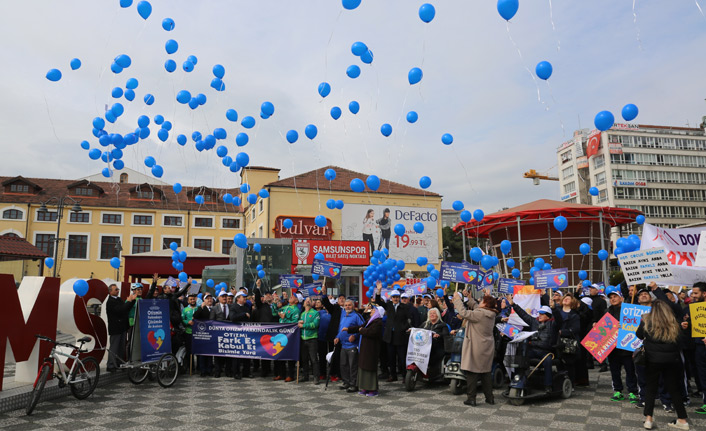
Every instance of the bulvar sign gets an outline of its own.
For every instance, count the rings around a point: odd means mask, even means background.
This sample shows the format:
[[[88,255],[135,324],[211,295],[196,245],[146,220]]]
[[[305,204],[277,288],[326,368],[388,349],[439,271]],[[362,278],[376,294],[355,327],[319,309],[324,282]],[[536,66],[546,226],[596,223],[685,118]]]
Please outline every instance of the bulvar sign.
[[[275,225],[273,229],[274,237],[279,238],[312,239],[318,239],[327,240],[331,239],[333,233],[331,220],[327,218],[327,225],[323,227],[316,226],[314,217],[296,217],[278,216],[275,220]],[[283,221],[289,218],[293,223],[292,227],[288,229],[283,226]]]
[[[366,266],[370,264],[370,244],[366,241],[331,241],[309,240],[293,240],[292,247],[292,265],[308,264],[312,264],[316,254],[321,252],[324,256],[324,260],[335,262],[345,265]]]

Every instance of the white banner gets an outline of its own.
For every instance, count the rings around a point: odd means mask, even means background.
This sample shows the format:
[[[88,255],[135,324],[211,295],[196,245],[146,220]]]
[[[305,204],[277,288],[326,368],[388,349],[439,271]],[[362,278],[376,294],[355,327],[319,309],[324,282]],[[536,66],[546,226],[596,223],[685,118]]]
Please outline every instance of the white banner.
[[[669,285],[679,285],[690,286],[699,281],[706,282],[706,267],[696,267],[696,261],[698,245],[700,239],[702,228],[667,229],[644,223],[641,244],[642,250],[658,247],[664,247],[666,252],[667,258],[672,268],[673,278]]]
[[[541,306],[541,295],[539,290],[535,290],[533,286],[515,286],[513,297],[513,301],[530,315],[535,318],[539,315],[538,311]],[[514,311],[510,315],[507,323],[514,325],[525,327],[528,326]]]
[[[408,366],[413,363],[416,364],[423,374],[427,374],[427,370],[431,351],[433,331],[417,328],[411,328],[406,360],[406,365]]]
[[[697,255],[695,261],[696,266],[706,267],[706,230],[701,232],[699,244],[697,250]]]
[[[342,210],[342,218],[341,236],[343,240],[372,241],[373,250],[388,248],[391,258],[401,259],[408,264],[416,263],[416,259],[421,256],[426,257],[429,263],[438,263],[439,215],[436,208],[430,208],[387,206],[360,204],[346,204]],[[405,226],[405,234],[400,237],[394,232],[394,228],[398,223]],[[412,227],[418,222],[424,226],[423,233],[416,233]]]
[[[629,285],[634,285],[642,283],[648,284],[653,281],[671,281],[672,277],[671,269],[663,246],[650,249],[645,249],[638,251],[620,254],[618,258],[626,280]]]

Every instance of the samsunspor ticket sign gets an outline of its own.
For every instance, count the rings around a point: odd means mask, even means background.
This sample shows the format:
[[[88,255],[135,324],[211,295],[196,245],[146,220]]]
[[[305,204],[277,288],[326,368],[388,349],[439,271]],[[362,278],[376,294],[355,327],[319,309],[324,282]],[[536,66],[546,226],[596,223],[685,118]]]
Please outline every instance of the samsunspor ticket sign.
[[[333,241],[311,240],[294,240],[292,244],[292,264],[297,265],[303,265],[312,264],[314,260],[314,256],[319,253],[324,255],[324,260],[340,263],[344,265],[359,266],[366,266],[370,264],[370,244],[366,241]]]

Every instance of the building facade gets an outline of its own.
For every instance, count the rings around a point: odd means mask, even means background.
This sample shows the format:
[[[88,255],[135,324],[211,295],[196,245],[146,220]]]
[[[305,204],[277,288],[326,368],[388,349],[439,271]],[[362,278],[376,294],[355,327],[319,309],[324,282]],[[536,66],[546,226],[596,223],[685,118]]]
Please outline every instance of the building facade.
[[[110,266],[110,258],[170,248],[170,243],[228,255],[235,234],[244,232],[242,207],[223,203],[222,196],[227,193],[238,193],[238,190],[216,190],[205,187],[186,187],[177,195],[171,187],[145,183],[132,183],[124,176],[119,183],[32,178],[19,177],[0,177],[0,235],[21,236],[51,256],[55,256],[56,275],[66,279],[74,277],[123,279],[122,265],[118,271]],[[38,275],[42,269],[39,265],[20,261],[0,264],[0,273],[12,273],[18,279],[25,275]],[[55,270],[44,267],[42,273],[51,275]],[[205,199],[201,206],[194,200],[200,195]],[[63,200],[63,210],[59,211],[58,204]]]
[[[706,135],[703,129],[693,128],[630,124],[616,124],[609,130],[605,132],[584,130],[576,131],[573,139],[561,145],[557,151],[560,185],[560,199],[565,202],[590,204],[635,209],[643,213],[650,224],[669,228],[706,221]],[[592,186],[598,188],[598,196],[591,196],[589,190]]]

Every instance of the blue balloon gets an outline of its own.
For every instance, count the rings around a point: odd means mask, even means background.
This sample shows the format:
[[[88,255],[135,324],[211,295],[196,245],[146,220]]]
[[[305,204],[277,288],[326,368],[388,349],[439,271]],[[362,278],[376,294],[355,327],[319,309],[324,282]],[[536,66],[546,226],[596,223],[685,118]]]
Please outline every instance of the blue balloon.
[[[105,127],[105,122],[103,118],[99,117],[95,117],[92,123],[94,128],[101,130]]]
[[[170,248],[172,251],[176,251],[178,247],[178,244],[175,242],[171,242],[170,244]]]
[[[368,50],[368,48],[366,44],[362,42],[358,41],[359,42],[354,42],[351,47],[351,51],[354,55],[359,57],[360,56]]]
[[[245,116],[241,121],[241,125],[245,128],[249,129],[255,126],[256,121],[255,120],[252,116]]]
[[[413,226],[414,231],[417,233],[423,233],[424,229],[424,224],[420,222],[416,222]]]
[[[340,108],[336,106],[335,106],[331,108],[330,113],[331,117],[335,120],[336,120],[341,117],[342,112]]]
[[[453,137],[452,135],[447,133],[447,134],[442,135],[442,137],[441,139],[443,144],[448,145],[452,144],[453,142]]]
[[[371,175],[367,177],[366,182],[367,185],[369,189],[373,191],[377,191],[379,189],[380,185],[380,179],[375,175]]]
[[[483,254],[482,250],[478,247],[473,247],[469,252],[469,256],[472,260],[476,262],[480,262],[483,256]]]
[[[237,247],[245,249],[248,245],[248,241],[246,236],[241,233],[239,233],[234,236],[234,243]]]
[[[392,127],[390,124],[386,123],[382,125],[380,130],[382,135],[386,137],[388,137],[391,135],[392,131]]]
[[[182,90],[177,93],[176,99],[179,103],[184,104],[190,102],[191,98],[191,93],[186,90]]]
[[[365,189],[365,184],[362,180],[358,178],[354,178],[350,183],[350,187],[352,191],[357,192],[359,193],[364,191]]]
[[[512,247],[512,245],[510,241],[508,240],[502,240],[500,244],[500,249],[502,253],[506,255],[507,254],[511,251]]]
[[[116,74],[118,74],[122,72],[123,70],[123,68],[115,62],[113,62],[110,67],[112,72]]]
[[[119,103],[114,103],[110,109],[110,112],[116,117],[118,117],[124,113],[124,107],[123,105]]]
[[[328,199],[326,202],[326,204],[327,208],[331,209],[335,209],[336,201],[333,199]]]
[[[187,61],[191,62],[194,65],[196,65],[198,61],[197,57],[193,55],[189,55],[187,58]]]
[[[394,226],[394,231],[396,235],[401,237],[405,234],[406,230],[405,226],[402,224],[398,224]]]
[[[322,82],[318,87],[318,92],[322,98],[324,98],[330,94],[331,88],[330,84],[326,82]]]
[[[436,285],[436,280],[439,278],[440,274],[438,270],[436,269],[432,269],[434,270],[430,271],[430,275],[433,279],[434,285]],[[433,285],[432,287],[434,287]]]
[[[178,279],[182,282],[187,282],[188,280],[188,275],[183,271],[178,274]]]
[[[157,134],[157,135],[160,140],[160,141],[165,142],[168,138],[169,133],[168,131],[164,129],[160,129]]]
[[[344,202],[341,200],[337,200],[336,203],[336,209],[342,209],[344,206]]]
[[[582,243],[579,248],[580,251],[583,256],[584,254],[584,256],[590,253],[591,248],[590,248],[589,244],[585,243]]]
[[[639,111],[637,106],[633,104],[626,104],[623,108],[621,113],[624,120],[627,121],[631,121],[637,117]]]
[[[154,165],[151,170],[152,173],[155,177],[160,178],[162,177],[163,173],[163,168],[159,165]]]
[[[188,102],[188,105],[192,110],[197,108],[199,105],[198,100],[196,97],[192,97]]]
[[[508,21],[514,17],[518,10],[519,6],[519,0],[498,0],[497,7],[498,12],[501,16],[503,18]]]
[[[556,258],[562,259],[565,255],[565,249],[562,247],[557,247],[555,250],[555,255],[558,257]]]
[[[226,112],[226,117],[229,121],[234,122],[236,122],[238,119],[238,115],[236,110],[232,109],[228,109]]]
[[[223,79],[225,72],[225,67],[219,64],[217,64],[213,66],[212,72],[215,77],[219,79]]]
[[[264,270],[259,270],[258,273],[258,277],[262,279],[263,278],[265,278],[266,274]]]
[[[349,109],[351,113],[356,114],[359,112],[360,106],[358,102],[356,101],[351,101],[349,104]]]
[[[81,60],[77,58],[73,58],[70,62],[70,66],[72,70],[76,70],[80,68],[81,66]]]
[[[408,80],[410,85],[413,85],[420,82],[423,76],[423,73],[421,69],[417,67],[413,67],[408,73]]]
[[[135,96],[135,92],[134,91],[130,89],[126,89],[124,92],[124,96],[126,100],[130,101],[134,100]]]
[[[594,124],[597,129],[601,131],[605,131],[610,129],[614,124],[614,117],[612,113],[608,111],[600,111],[596,116],[594,120]]]
[[[137,8],[138,14],[145,20],[150,16],[152,12],[152,8],[151,4],[147,1],[143,0],[138,3]]]
[[[175,23],[173,19],[169,18],[164,18],[162,22],[162,28],[166,31],[170,31],[174,29],[175,27]]]
[[[164,66],[166,71],[171,73],[175,71],[177,66],[175,61],[171,59],[167,59],[169,60],[166,60]]]
[[[430,272],[434,270],[434,265],[432,264],[428,264],[426,267],[427,272]]]
[[[273,115],[275,110],[275,109],[274,105],[270,102],[266,101],[261,104],[261,112],[269,116]]]
[[[330,181],[334,180],[336,177],[336,172],[334,169],[328,168],[324,173],[325,178]]]
[[[359,76],[361,72],[360,67],[356,65],[352,65],[347,68],[346,73],[350,78],[354,79],[358,77],[360,77]]]
[[[362,0],[342,0],[342,4],[345,9],[350,10],[356,9],[360,4]]]
[[[57,69],[52,69],[47,72],[46,77],[49,81],[55,82],[60,80],[62,76],[61,72]]]
[[[465,210],[460,213],[460,219],[464,222],[470,222],[472,215],[469,210]]]
[[[534,285],[535,281],[534,282],[534,277],[530,277],[529,282],[530,285]]]
[[[241,152],[236,155],[235,160],[241,168],[242,167],[246,167],[249,163],[249,157],[247,153]]]
[[[91,147],[90,146],[89,142],[84,140],[85,141],[82,141],[80,145],[81,145],[82,149],[87,150]]]
[[[146,105],[151,105],[154,103],[155,99],[153,95],[151,94],[146,94],[143,99]]]
[[[515,266],[515,262],[514,259],[508,259],[506,262],[507,267],[509,268],[513,268]]]
[[[126,8],[131,6],[133,2],[133,0],[120,0],[120,5],[122,8]]]
[[[421,6],[419,10],[419,16],[420,18],[423,22],[428,23],[432,21],[435,16],[435,10],[434,6],[428,3],[426,3]]]
[[[545,263],[544,259],[540,257],[541,258],[535,258],[534,262],[534,267],[541,270]]]
[[[591,187],[589,190],[589,194],[592,196],[598,196],[599,192],[598,188],[596,187]]]
[[[122,68],[128,68],[131,64],[131,59],[128,55],[124,54],[120,54],[113,60]]]
[[[427,263],[427,258],[423,256],[419,256],[416,260],[417,265],[421,267],[425,266]]]
[[[117,118],[113,112],[109,110],[105,114],[105,118],[108,122],[113,123],[115,122]]]
[[[606,260],[609,256],[609,253],[605,250],[602,249],[597,252],[597,254],[598,258],[602,261]]]
[[[536,74],[540,79],[545,80],[546,80],[552,75],[553,69],[552,65],[548,62],[546,61],[542,61],[537,64],[535,70]]]
[[[486,270],[487,270],[493,267],[493,260],[491,256],[489,255],[483,255],[480,261],[482,267]]]
[[[98,149],[96,148],[94,148],[90,150],[88,154],[90,159],[94,160],[98,160],[101,156],[102,152]]]
[[[481,222],[483,220],[484,216],[484,212],[480,209],[476,209],[473,213],[473,217],[477,222]]]
[[[214,78],[209,85],[217,91],[221,92],[225,90],[225,85],[223,81],[219,78]]]
[[[519,278],[521,274],[519,269],[515,268],[516,269],[513,269],[511,273],[514,278]]]
[[[259,196],[264,199],[268,198],[269,197],[269,193],[266,189],[262,189],[258,192],[258,196]]]
[[[560,232],[562,232],[566,229],[568,225],[568,221],[565,217],[560,215],[560,216],[555,217],[553,224],[556,230]]]
[[[228,150],[226,146],[219,146],[216,151],[217,155],[221,158],[226,156],[228,152]]]
[[[588,276],[587,271],[584,270],[580,270],[578,273],[578,277],[582,280],[586,280]]]
[[[646,222],[644,221],[646,220],[644,215],[638,215],[636,218],[636,222],[638,225],[642,225]]]
[[[360,57],[361,61],[366,64],[371,64],[373,61],[374,56],[372,51],[370,50],[365,51]]]
[[[306,126],[305,130],[305,134],[309,139],[313,140],[317,135],[318,131],[315,125],[311,124],[310,124]]]
[[[74,292],[77,296],[82,297],[88,293],[89,287],[87,280],[79,279],[74,282],[73,287]]]
[[[257,243],[253,244],[253,250],[258,253],[262,252],[261,251],[261,245],[260,243]]]
[[[182,146],[183,146],[187,143],[187,139],[185,135],[181,134],[177,136],[177,143]]]
[[[545,263],[542,268],[542,270],[547,270],[551,269],[551,264],[547,263]]]
[[[44,263],[47,267],[51,269],[53,267],[54,263],[54,259],[50,257],[46,257],[48,258],[45,258]]]
[[[120,258],[116,257],[114,257],[110,259],[110,266],[116,269],[120,268],[121,262]]]
[[[240,132],[236,137],[236,142],[237,146],[241,147],[246,145],[249,141],[249,137],[246,133]]]
[[[431,184],[431,180],[428,176],[424,176],[420,178],[419,183],[420,187],[423,189],[427,189]]]
[[[250,193],[252,194],[248,194],[247,198],[248,204],[249,202],[252,206],[253,205],[257,202],[257,196],[258,195]]]
[[[121,160],[115,160],[113,163],[113,168],[116,170],[120,170],[124,168],[124,162]]]
[[[222,199],[224,203],[228,204],[232,204],[233,200],[233,196],[229,193],[227,193],[223,195]]]
[[[298,139],[299,136],[297,131],[295,130],[289,130],[286,134],[286,139],[290,144],[295,143]]]
[[[167,53],[167,54],[171,54],[175,53],[178,49],[178,42],[173,39],[169,39],[165,44],[165,49]]]
[[[464,209],[464,205],[462,201],[457,200],[452,203],[452,208],[456,211],[460,211]]]
[[[144,161],[144,163],[147,167],[151,168],[154,166],[156,162],[155,158],[151,156],[147,156]]]
[[[201,195],[197,195],[194,199],[197,204],[202,205],[204,204],[205,200],[203,196]]]
[[[242,183],[244,184],[241,184],[240,189],[241,193],[248,193],[250,190],[250,185],[246,183]]]
[[[317,215],[315,218],[315,224],[319,227],[325,227],[327,224],[327,218],[322,215]]]
[[[414,123],[418,120],[418,116],[417,112],[413,111],[409,111],[406,116],[407,121],[410,123]]]
[[[112,175],[112,171],[107,167],[105,168],[103,168],[102,173],[103,176],[107,178],[110,178]]]

